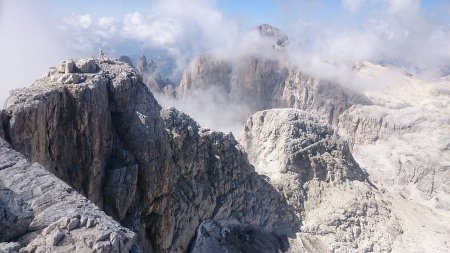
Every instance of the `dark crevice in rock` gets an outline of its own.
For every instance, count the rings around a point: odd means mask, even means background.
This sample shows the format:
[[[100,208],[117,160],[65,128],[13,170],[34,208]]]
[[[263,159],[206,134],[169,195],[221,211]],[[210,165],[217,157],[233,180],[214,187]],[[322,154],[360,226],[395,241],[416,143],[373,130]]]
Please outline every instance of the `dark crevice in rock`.
[[[9,143],[11,143],[11,138],[9,130],[9,127],[10,115],[5,112],[7,111],[1,110],[0,113],[0,128],[1,126],[0,133],[0,137],[7,141]]]

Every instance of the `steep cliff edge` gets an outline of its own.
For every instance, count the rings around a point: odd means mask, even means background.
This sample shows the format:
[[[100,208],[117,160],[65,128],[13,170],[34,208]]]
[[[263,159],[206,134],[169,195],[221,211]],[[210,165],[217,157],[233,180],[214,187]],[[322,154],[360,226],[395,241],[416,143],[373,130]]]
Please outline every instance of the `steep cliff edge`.
[[[108,216],[90,201],[78,193],[71,187],[38,164],[29,162],[24,156],[12,149],[6,141],[0,138],[0,186],[2,192],[9,192],[9,194],[0,194],[0,205],[6,217],[0,216],[0,241],[9,241],[10,243],[0,243],[0,252],[125,252],[133,250],[138,250],[136,234],[125,228]],[[20,211],[17,207],[18,203],[22,207]]]
[[[127,64],[113,59],[97,59],[69,60],[54,68],[30,87],[12,91],[2,114],[2,131],[5,138],[17,150],[33,161],[38,162],[77,190],[122,224],[137,233],[140,246],[145,252],[185,252],[193,240],[196,229],[203,220],[234,219],[244,226],[251,225],[265,233],[272,233],[277,237],[285,237],[294,233],[299,224],[298,218],[290,211],[281,196],[256,173],[232,136],[202,129],[189,117],[174,110],[163,111],[136,71]]]

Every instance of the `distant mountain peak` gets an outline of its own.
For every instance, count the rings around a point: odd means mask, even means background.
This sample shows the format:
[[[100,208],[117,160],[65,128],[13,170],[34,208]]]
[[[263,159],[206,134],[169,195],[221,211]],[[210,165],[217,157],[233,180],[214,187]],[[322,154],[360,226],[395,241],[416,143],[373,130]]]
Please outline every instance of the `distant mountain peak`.
[[[286,34],[285,34],[279,29],[271,25],[267,24],[262,24],[258,26],[257,27],[258,31],[261,36],[264,37],[272,38],[276,39],[275,45],[278,47],[285,48],[288,44],[288,38]]]

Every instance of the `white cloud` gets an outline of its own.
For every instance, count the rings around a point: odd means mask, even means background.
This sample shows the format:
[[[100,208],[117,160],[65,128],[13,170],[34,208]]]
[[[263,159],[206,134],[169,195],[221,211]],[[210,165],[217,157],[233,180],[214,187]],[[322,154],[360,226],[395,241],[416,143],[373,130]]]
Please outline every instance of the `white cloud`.
[[[2,59],[0,62],[1,75],[0,73],[0,108],[12,88],[13,89],[30,86],[34,80],[38,79],[48,68],[49,66],[53,66],[64,59],[76,56],[76,53],[67,48],[62,42],[61,35],[56,32],[54,25],[43,18],[42,13],[45,13],[45,7],[41,5],[36,5],[31,2],[15,1],[0,1],[0,54]]]
[[[122,36],[127,37],[125,38],[135,39],[144,43],[149,46],[159,46],[170,45],[176,42],[177,38],[179,38],[181,32],[179,28],[180,25],[176,23],[176,21],[171,20],[168,18],[159,18],[149,15],[145,16],[140,13],[136,12],[126,15],[123,21],[122,28]]]
[[[75,22],[78,22],[81,28],[87,29],[91,26],[92,22],[92,19],[90,15],[80,15],[82,16],[75,17]]]
[[[391,64],[426,78],[433,78],[447,73],[450,65],[449,45],[444,41],[450,41],[450,24],[438,23],[434,17],[430,17],[433,13],[427,13],[419,0],[367,0],[362,4],[344,0],[342,4],[350,4],[346,7],[359,12],[359,16],[356,17],[357,22],[353,22],[335,25],[335,20],[330,21],[317,19],[303,20],[288,26],[288,32],[291,36],[293,47],[292,51],[304,66],[310,67],[315,65],[308,63],[314,59],[335,62],[345,66],[345,62],[366,60],[379,63]],[[298,23],[307,24],[299,27]]]
[[[68,43],[78,50],[83,50],[88,53],[102,48],[108,53],[112,54],[121,42],[125,43],[134,42],[142,47],[151,49],[155,48],[165,50],[176,59],[179,69],[175,72],[180,72],[192,57],[204,52],[230,51],[236,45],[240,35],[239,24],[233,20],[225,17],[216,8],[213,1],[203,0],[191,1],[175,0],[155,1],[147,12],[135,12],[129,13],[117,20],[112,20],[105,17],[93,17],[89,15],[75,15],[63,19],[61,29],[70,34]]]
[[[117,39],[117,26],[115,18],[111,17],[93,17],[87,13],[83,15],[75,15],[63,18],[60,29],[69,36],[65,36],[66,44],[76,50],[87,53],[91,53],[98,50],[100,48],[108,47],[111,40]]]
[[[98,26],[104,28],[110,28],[114,26],[115,19],[112,17],[102,17],[98,19]]]

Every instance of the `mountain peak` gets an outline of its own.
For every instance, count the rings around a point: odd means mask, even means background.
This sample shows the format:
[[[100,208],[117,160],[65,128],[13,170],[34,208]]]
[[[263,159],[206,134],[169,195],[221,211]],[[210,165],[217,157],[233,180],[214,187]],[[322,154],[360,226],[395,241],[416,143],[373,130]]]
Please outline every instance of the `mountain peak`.
[[[256,27],[259,33],[262,37],[272,38],[276,40],[275,42],[275,46],[285,48],[288,44],[288,37],[279,29],[271,25],[267,24],[262,24]]]

